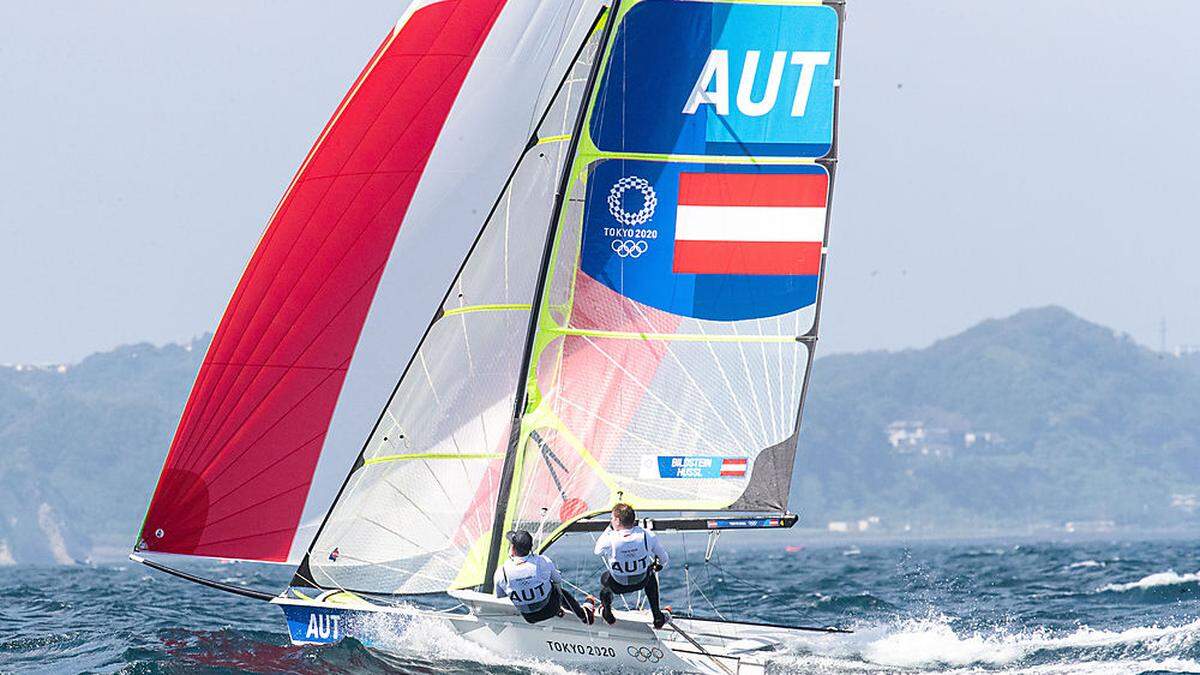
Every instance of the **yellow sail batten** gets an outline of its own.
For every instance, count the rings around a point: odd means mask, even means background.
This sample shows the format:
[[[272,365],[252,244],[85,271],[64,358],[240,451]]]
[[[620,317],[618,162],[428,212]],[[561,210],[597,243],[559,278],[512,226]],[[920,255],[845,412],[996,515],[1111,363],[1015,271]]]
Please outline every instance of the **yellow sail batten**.
[[[568,141],[573,137],[569,134],[562,134],[560,135],[554,135],[539,139],[536,145],[539,146]]]
[[[376,464],[401,461],[436,460],[474,460],[499,459],[505,456],[500,453],[416,453],[414,454],[389,455],[366,459],[364,461],[364,465],[368,466]]]
[[[720,343],[756,343],[760,344],[793,343],[798,341],[797,336],[785,335],[722,335],[700,334],[673,334],[609,331],[582,329],[559,328],[553,330],[558,334],[593,338],[645,341]]]
[[[528,311],[533,307],[529,304],[484,304],[478,305],[465,306],[451,309],[443,312],[443,317],[485,312],[524,311]]]

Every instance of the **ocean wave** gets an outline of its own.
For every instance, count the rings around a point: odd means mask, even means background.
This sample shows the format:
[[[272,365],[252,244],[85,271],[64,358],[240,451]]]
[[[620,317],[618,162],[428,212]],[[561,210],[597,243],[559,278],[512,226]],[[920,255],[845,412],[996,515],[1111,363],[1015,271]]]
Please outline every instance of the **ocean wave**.
[[[832,612],[855,610],[867,610],[890,609],[894,607],[892,604],[869,593],[862,593],[854,595],[845,595],[831,596],[817,593],[817,604],[823,611]]]
[[[898,668],[909,669],[932,668],[1032,668],[1053,665],[1049,670],[1059,672],[1064,665],[1086,663],[1090,668],[1075,672],[1095,672],[1101,664],[1106,668],[1117,662],[1133,661],[1149,664],[1163,660],[1179,659],[1200,644],[1200,620],[1177,626],[1138,627],[1117,631],[1098,630],[1083,626],[1071,632],[1054,632],[1043,629],[1025,632],[1015,632],[1004,629],[966,632],[954,629],[947,617],[939,617],[908,620],[892,624],[859,626],[854,634],[841,638],[816,637],[803,639],[793,650],[792,657],[802,659],[832,659],[874,668]]]
[[[1084,560],[1086,561],[1074,562],[1067,566],[1067,569],[1077,569],[1100,568],[1106,567],[1106,563],[1094,560]]]
[[[1120,659],[1108,661],[1089,661],[1074,663],[1054,663],[1041,665],[1019,666],[994,671],[990,669],[982,670],[978,667],[953,667],[937,670],[938,674],[953,675],[978,675],[982,672],[1001,672],[1007,675],[1130,675],[1136,673],[1200,673],[1200,662],[1178,658],[1158,659]],[[895,674],[898,670],[894,667],[813,655],[791,657],[772,662],[771,672],[784,672],[800,674],[820,673],[832,675],[873,675],[877,673]]]
[[[1161,587],[1191,584],[1200,584],[1200,572],[1192,574],[1178,574],[1172,570],[1151,574],[1135,582],[1109,584],[1100,588],[1097,592],[1124,592],[1136,590],[1148,590]]]

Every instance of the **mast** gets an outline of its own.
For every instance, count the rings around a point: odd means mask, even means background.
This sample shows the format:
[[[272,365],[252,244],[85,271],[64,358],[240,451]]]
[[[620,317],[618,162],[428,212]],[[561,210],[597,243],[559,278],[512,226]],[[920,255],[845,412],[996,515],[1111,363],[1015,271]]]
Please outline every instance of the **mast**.
[[[538,121],[524,151],[513,165],[504,185],[483,221],[470,247],[464,256],[454,277],[443,295],[416,348],[406,364],[371,430],[367,435],[353,465],[347,473],[329,509],[322,519],[291,581],[291,585],[321,587],[316,581],[310,567],[310,560],[314,547],[324,531],[335,507],[342,497],[355,474],[366,465],[366,455],[372,439],[383,423],[389,408],[425,346],[436,324],[446,317],[445,307],[483,239],[489,223],[499,208],[522,165],[541,140],[537,133],[554,108],[555,102],[566,87],[572,71],[569,66],[539,116]],[[607,12],[602,7],[592,21],[586,35],[594,35]],[[578,60],[587,47],[589,40],[585,37],[580,43],[571,60],[572,65]]]
[[[554,251],[554,244],[563,216],[563,208],[573,169],[573,159],[578,150],[588,112],[593,99],[597,77],[605,62],[611,37],[619,18],[620,0],[613,0],[595,61],[590,70],[585,88],[585,97],[577,114],[552,212],[554,220],[548,231],[543,249],[518,377],[517,387],[511,420],[510,436],[501,471],[482,588],[485,593],[493,592],[493,578],[498,565],[499,553],[504,541],[504,531],[515,471],[515,460],[522,433],[522,420],[525,412],[529,371],[536,338],[541,306],[544,300],[547,277]]]

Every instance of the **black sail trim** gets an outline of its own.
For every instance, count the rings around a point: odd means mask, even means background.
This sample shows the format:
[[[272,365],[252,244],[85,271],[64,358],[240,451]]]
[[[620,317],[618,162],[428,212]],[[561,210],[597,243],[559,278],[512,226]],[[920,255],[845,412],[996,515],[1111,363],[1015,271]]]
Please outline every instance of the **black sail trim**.
[[[264,601],[270,601],[277,595],[264,591],[250,589],[205,578],[195,575],[131,554],[129,559],[135,562],[176,577],[199,585],[247,598]]]

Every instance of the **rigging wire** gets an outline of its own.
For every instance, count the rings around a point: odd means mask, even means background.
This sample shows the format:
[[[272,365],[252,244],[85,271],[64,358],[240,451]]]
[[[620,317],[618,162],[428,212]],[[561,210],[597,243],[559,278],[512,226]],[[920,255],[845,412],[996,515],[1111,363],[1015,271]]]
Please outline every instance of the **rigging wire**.
[[[729,571],[717,562],[710,560],[707,564],[712,566],[725,576],[730,578],[748,588],[756,592],[762,593],[765,597],[769,597],[771,593],[768,589],[753,583]]]

